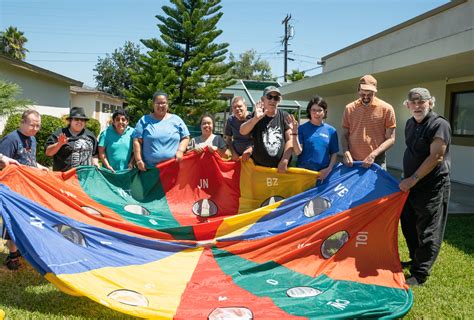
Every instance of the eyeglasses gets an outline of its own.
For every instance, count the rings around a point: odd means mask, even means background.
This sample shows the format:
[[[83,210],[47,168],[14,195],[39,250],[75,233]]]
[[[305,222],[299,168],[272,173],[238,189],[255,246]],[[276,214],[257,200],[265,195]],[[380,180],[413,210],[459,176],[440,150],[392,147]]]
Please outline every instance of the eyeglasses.
[[[273,100],[278,102],[279,100],[280,102],[280,97],[279,95],[275,95],[267,94],[266,97],[268,100],[272,100],[273,98]]]
[[[72,118],[73,121],[78,121],[85,122],[86,120],[87,119],[77,118]]]

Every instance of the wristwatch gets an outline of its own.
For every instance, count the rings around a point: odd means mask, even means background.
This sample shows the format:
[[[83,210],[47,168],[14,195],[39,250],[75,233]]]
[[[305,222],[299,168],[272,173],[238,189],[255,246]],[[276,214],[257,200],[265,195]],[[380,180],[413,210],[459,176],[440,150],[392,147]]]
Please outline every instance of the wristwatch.
[[[413,179],[417,182],[418,182],[420,178],[419,177],[417,174],[418,173],[414,173],[412,176]]]

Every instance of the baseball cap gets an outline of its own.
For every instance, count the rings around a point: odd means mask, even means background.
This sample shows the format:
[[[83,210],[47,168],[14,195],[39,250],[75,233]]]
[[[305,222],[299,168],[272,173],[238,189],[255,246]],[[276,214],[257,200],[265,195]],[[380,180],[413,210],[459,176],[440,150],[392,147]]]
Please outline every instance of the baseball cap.
[[[377,92],[377,80],[371,75],[364,75],[359,81],[359,85],[361,90],[366,90],[370,91]]]
[[[274,86],[269,86],[264,89],[263,94],[265,96],[269,93],[274,92],[279,93],[277,94],[281,96],[281,94],[278,88]]]
[[[408,94],[408,99],[409,101],[420,100],[426,101],[431,99],[431,95],[428,89],[424,88],[414,88],[410,90]]]

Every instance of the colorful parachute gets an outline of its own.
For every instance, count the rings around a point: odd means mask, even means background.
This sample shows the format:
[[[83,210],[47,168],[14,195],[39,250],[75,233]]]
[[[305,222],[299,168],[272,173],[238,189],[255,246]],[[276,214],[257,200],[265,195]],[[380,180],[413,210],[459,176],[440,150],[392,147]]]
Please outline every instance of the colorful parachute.
[[[325,183],[314,187],[317,173],[295,169],[285,174],[278,174],[275,169],[261,168],[253,165],[222,161],[218,156],[206,153],[189,155],[182,163],[168,162],[145,174],[134,171],[115,174],[87,167],[64,173],[45,173],[26,167],[8,167],[0,173],[1,214],[7,229],[26,259],[51,282],[68,294],[85,296],[110,308],[139,317],[170,319],[233,319],[402,317],[412,306],[412,294],[406,285],[398,257],[397,242],[398,219],[407,194],[400,191],[395,180],[376,165],[367,170],[357,165],[353,168],[342,166],[335,168]]]

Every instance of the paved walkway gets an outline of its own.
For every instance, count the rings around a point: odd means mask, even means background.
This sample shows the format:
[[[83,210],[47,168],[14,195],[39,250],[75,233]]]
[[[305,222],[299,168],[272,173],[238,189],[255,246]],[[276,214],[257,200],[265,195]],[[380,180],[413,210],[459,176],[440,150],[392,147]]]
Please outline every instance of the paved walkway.
[[[451,196],[448,210],[449,214],[474,214],[474,186],[453,182],[452,181],[451,192]],[[388,172],[393,175],[396,179],[400,179],[401,171],[396,169],[388,168]]]

